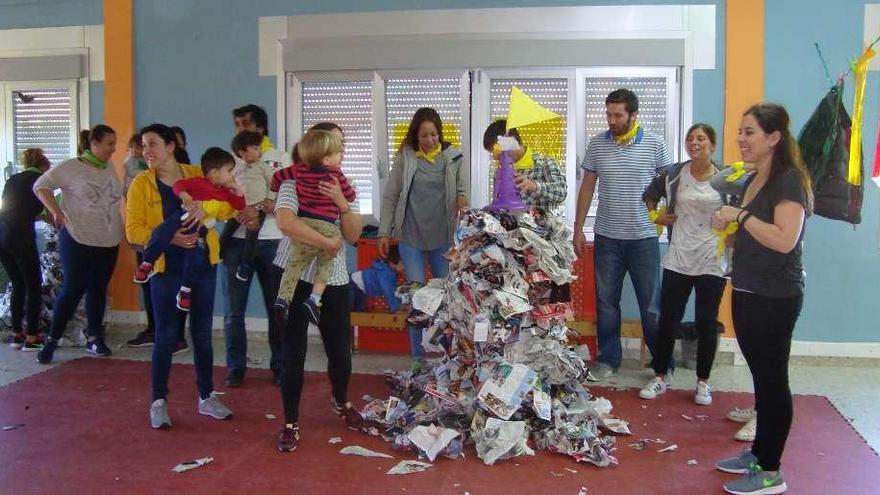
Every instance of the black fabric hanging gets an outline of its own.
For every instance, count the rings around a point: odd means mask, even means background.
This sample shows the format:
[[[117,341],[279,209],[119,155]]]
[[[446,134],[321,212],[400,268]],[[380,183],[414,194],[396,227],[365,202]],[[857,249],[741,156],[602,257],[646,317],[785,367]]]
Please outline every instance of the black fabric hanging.
[[[863,199],[863,184],[853,185],[847,181],[852,121],[842,102],[843,82],[840,82],[826,94],[802,129],[798,139],[803,158],[811,177],[814,196],[814,213],[827,218],[857,224],[861,223],[861,210]],[[864,167],[861,174],[864,178]]]

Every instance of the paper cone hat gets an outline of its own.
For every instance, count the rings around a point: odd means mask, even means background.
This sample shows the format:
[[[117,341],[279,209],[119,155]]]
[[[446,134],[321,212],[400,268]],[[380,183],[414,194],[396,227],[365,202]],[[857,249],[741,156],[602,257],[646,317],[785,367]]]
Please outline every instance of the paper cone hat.
[[[507,118],[507,130],[554,119],[561,118],[559,115],[543,107],[515,86],[511,86],[511,91],[509,107]]]

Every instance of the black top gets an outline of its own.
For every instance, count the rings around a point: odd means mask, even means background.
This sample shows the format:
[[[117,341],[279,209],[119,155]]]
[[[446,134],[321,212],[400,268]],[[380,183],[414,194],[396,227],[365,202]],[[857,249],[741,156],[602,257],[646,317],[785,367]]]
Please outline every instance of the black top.
[[[33,233],[35,219],[43,212],[44,207],[33,191],[33,187],[40,174],[34,170],[29,169],[13,175],[7,180],[2,192],[2,209],[0,209],[0,220],[4,228],[26,229]]]
[[[794,248],[789,253],[782,253],[769,249],[758,242],[742,226],[736,233],[733,256],[732,284],[735,289],[745,290],[767,297],[791,297],[803,294],[804,286],[804,274],[802,264],[802,244],[805,225]],[[765,222],[773,223],[775,207],[783,200],[789,200],[803,205],[806,211],[807,197],[799,174],[796,170],[791,169],[767,183],[749,204],[744,208],[755,217]]]

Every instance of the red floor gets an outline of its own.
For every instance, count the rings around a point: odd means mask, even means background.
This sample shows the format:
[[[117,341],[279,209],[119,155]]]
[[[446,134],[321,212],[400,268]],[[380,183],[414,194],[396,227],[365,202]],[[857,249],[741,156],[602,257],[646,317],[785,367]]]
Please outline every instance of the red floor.
[[[546,452],[484,466],[470,447],[464,460],[439,459],[427,472],[395,477],[384,473],[401,459],[415,459],[413,454],[392,451],[386,442],[344,429],[329,409],[329,385],[322,373],[310,373],[304,396],[301,423],[303,439],[296,453],[281,454],[274,449],[274,437],[282,425],[279,391],[269,383],[267,370],[250,371],[245,389],[229,390],[223,399],[237,414],[232,421],[219,422],[196,414],[196,395],[192,366],[174,365],[170,403],[174,429],[155,432],[148,427],[149,363],[135,361],[80,359],[0,389],[0,426],[22,423],[26,426],[0,433],[0,494],[191,493],[317,493],[360,495],[386,493],[448,493],[452,494],[527,493],[575,494],[585,485],[591,494],[721,494],[720,485],[731,477],[712,469],[714,461],[743,447],[731,438],[738,425],[722,418],[729,406],[749,404],[749,394],[715,393],[715,404],[707,408],[693,405],[690,393],[677,391],[647,405],[630,391],[593,388],[594,394],[610,398],[617,412],[631,422],[634,436],[618,439],[619,466],[601,469]],[[823,396],[798,396],[795,403],[795,422],[784,458],[784,471],[792,494],[867,494],[880,492],[880,460]],[[386,393],[381,376],[355,375],[352,381],[352,397],[367,393],[380,397]],[[657,453],[657,446],[638,452],[627,447],[630,442],[644,437],[664,439],[681,447],[676,453]],[[395,460],[338,455],[344,445],[358,445],[395,455]],[[170,470],[177,463],[205,456],[215,457],[214,463],[179,475]],[[710,415],[710,419],[687,421],[681,415]],[[342,436],[343,444],[326,443],[332,436]],[[225,370],[216,368],[215,379],[220,384]],[[697,459],[697,466],[688,466],[688,459]],[[280,419],[265,419],[268,412]]]

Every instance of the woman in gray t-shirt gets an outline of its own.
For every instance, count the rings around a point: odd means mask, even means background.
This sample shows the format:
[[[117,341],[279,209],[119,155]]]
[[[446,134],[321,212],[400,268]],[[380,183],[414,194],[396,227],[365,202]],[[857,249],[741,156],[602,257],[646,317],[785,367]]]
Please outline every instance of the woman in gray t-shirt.
[[[805,219],[812,210],[812,196],[809,176],[800,156],[798,145],[790,131],[788,112],[780,105],[765,103],[751,106],[744,114],[738,136],[743,161],[754,165],[756,171],[746,185],[741,208],[724,206],[713,217],[714,228],[722,229],[735,220],[739,224],[734,244],[732,279],[733,288],[732,307],[736,337],[754,379],[757,420],[757,428],[752,450],[718,462],[718,470],[746,474],[743,478],[724,484],[729,493],[772,493],[781,493],[787,488],[780,470],[780,462],[793,418],[793,406],[788,377],[788,365],[793,331],[802,306],[804,284],[801,258]]]
[[[115,266],[119,244],[122,238],[122,221],[119,206],[123,193],[123,186],[109,160],[116,148],[116,133],[107,125],[97,125],[89,133],[87,144],[80,156],[66,161],[45,172],[34,184],[34,192],[46,208],[59,232],[58,239],[63,277],[61,292],[53,305],[53,315],[49,336],[38,356],[38,362],[45,364],[51,362],[58,342],[82,297],[86,297],[88,352],[101,356],[108,356],[112,353],[103,340],[103,320],[106,308],[107,288]],[[62,200],[60,204],[55,200],[54,193],[57,189],[61,191]]]
[[[399,250],[408,281],[426,283],[426,259],[434,277],[446,277],[449,262],[443,256],[448,249],[455,229],[457,213],[468,204],[466,172],[461,151],[444,141],[441,118],[433,108],[421,108],[413,116],[403,143],[394,161],[382,200],[378,245],[380,256],[387,256],[390,237],[399,239]],[[412,358],[416,364],[424,357],[421,343],[422,329],[411,327],[409,331]]]

